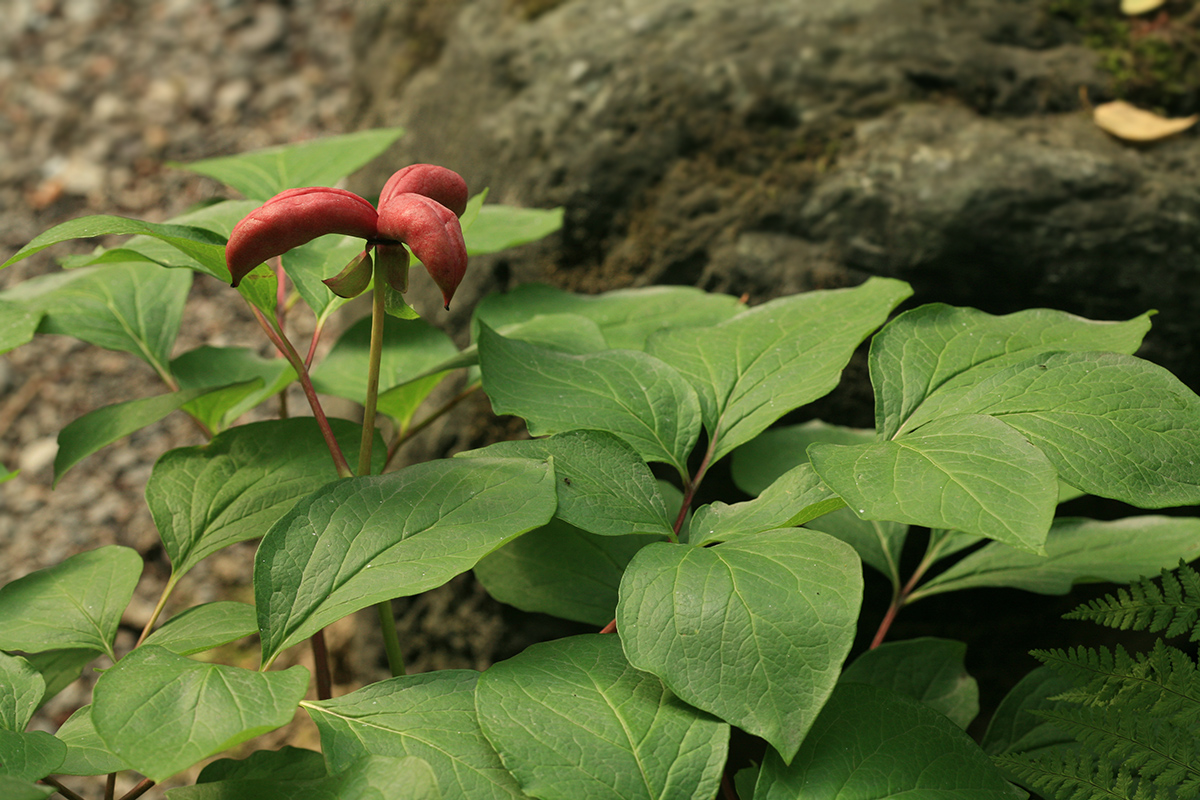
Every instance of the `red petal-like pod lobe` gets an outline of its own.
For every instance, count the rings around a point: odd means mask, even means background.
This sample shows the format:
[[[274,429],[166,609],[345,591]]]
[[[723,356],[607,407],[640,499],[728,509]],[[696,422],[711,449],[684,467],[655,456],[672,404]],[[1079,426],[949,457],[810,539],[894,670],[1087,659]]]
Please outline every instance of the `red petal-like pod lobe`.
[[[468,189],[466,183],[458,173],[440,166],[425,164],[416,164],[402,169],[393,174],[384,187],[380,195],[379,205],[380,209],[398,194],[413,193],[423,195],[436,201],[454,212],[456,217],[460,217],[465,210],[468,199]]]
[[[267,259],[280,255],[321,235],[335,233],[370,239],[376,238],[377,211],[368,201],[348,191],[324,187],[309,187],[288,190],[277,195],[241,220],[233,230],[226,248],[226,260],[235,288],[245,275]]]
[[[422,262],[436,284],[442,291],[446,308],[465,273],[467,262],[466,248],[458,218],[450,209],[422,194],[406,193],[393,196],[387,203],[382,205],[379,213],[378,230],[380,237],[404,242]]]

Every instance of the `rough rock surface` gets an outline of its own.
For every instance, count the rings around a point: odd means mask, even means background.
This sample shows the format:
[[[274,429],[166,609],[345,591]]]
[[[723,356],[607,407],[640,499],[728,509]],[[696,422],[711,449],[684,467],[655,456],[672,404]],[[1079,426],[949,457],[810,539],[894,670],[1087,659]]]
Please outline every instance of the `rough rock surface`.
[[[1160,311],[1146,354],[1200,386],[1199,331],[1193,321],[1200,198],[1193,179],[1200,162],[1200,141],[1193,133],[1143,148],[1121,144],[1092,126],[1080,98],[1107,99],[1107,80],[1074,30],[1032,0],[928,1],[678,0],[519,2],[515,0],[367,0],[356,31],[358,115],[365,124],[408,124],[414,132],[397,146],[396,159],[446,162],[505,203],[566,207],[566,227],[556,242],[475,271],[469,282],[478,292],[536,278],[583,290],[655,283],[690,284],[762,298],[785,292],[857,282],[867,273],[901,277],[915,284],[918,301],[941,300],[1001,313],[1042,304],[1098,318],[1125,318],[1155,307]]]

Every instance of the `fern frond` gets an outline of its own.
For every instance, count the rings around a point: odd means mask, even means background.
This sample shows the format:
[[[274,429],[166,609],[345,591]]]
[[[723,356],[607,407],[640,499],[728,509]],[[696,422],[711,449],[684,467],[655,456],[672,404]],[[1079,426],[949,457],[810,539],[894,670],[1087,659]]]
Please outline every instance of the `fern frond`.
[[[1017,782],[1053,800],[1166,800],[1167,795],[1158,791],[1149,781],[1136,781],[1128,769],[1115,767],[1111,762],[1084,752],[1073,750],[1054,750],[1033,756],[1009,755],[993,757],[993,761]]]
[[[1160,716],[1145,711],[1114,707],[1073,707],[1062,705],[1055,709],[1037,712],[1058,726],[1072,733],[1082,745],[1083,752],[1098,754],[1106,761],[1132,773],[1143,783],[1153,782],[1156,787],[1174,792],[1170,796],[1185,800],[1200,797],[1200,736],[1188,728],[1171,724]]]
[[[1116,596],[1110,595],[1093,600],[1066,614],[1064,618],[1090,620],[1099,624],[1123,630],[1163,631],[1166,638],[1191,632],[1191,641],[1200,641],[1200,573],[1181,560],[1176,572],[1161,570],[1162,589],[1150,578],[1143,578],[1117,591]]]
[[[1058,698],[1090,706],[1109,706],[1128,709],[1144,709],[1183,727],[1193,727],[1200,724],[1200,671],[1189,655],[1158,640],[1150,653],[1130,656],[1119,644],[1115,650],[1078,648],[1071,650],[1034,651],[1035,657],[1076,684],[1076,688],[1063,693]]]

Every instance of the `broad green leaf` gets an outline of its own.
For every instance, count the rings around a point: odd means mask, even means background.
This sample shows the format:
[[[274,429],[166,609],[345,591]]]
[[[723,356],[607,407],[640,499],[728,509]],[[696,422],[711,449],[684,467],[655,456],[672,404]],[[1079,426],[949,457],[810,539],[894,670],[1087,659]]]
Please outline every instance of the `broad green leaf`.
[[[866,651],[844,670],[841,681],[874,685],[911,698],[944,715],[964,731],[979,712],[979,694],[977,682],[967,672],[964,663],[966,644],[956,641],[926,637],[916,639],[884,643],[874,649]]]
[[[0,730],[0,776],[28,782],[36,781],[56,771],[66,755],[67,749],[63,743],[48,733],[41,731],[23,732]]]
[[[563,211],[562,207],[548,210],[523,208],[493,204],[482,206],[474,220],[462,230],[469,255],[477,255],[497,252],[544,238],[562,227]]]
[[[683,703],[668,691],[658,678],[629,666],[617,636],[592,634],[533,645],[517,656],[492,666],[480,676],[475,694],[481,728],[526,793],[545,800],[712,800],[719,787],[730,734],[728,725]]]
[[[0,652],[0,730],[24,731],[40,703],[45,692],[46,684],[44,678],[25,658]]]
[[[1019,796],[985,754],[962,730],[941,714],[905,696],[874,686],[847,682],[836,689],[789,766],[775,753],[768,750],[753,797],[758,800],[1011,800]]]
[[[243,277],[236,290],[253,309],[257,309],[274,328],[278,328],[279,286],[278,277],[274,270],[263,263]]]
[[[1032,309],[998,317],[970,308],[959,308],[942,304],[928,304],[901,314],[879,332],[872,342],[869,362],[876,403],[876,427],[884,438],[892,438],[922,402],[946,382],[969,371],[980,381],[993,371],[1037,354],[1058,351],[1108,351],[1131,354],[1137,350],[1150,326],[1149,313],[1124,322],[1099,322],[1048,309]]]
[[[284,358],[264,358],[249,348],[202,346],[182,354],[171,361],[171,369],[181,389],[230,387],[225,391],[209,393],[185,405],[182,409],[205,424],[212,432],[217,433],[232,425],[240,416],[281,391],[296,378],[295,372]]]
[[[594,534],[616,536],[638,533],[648,533],[670,538],[673,531],[665,502],[658,489],[657,481],[644,461],[625,441],[611,434],[592,429],[566,432],[542,439],[502,442],[479,450],[458,454],[458,457],[479,457],[524,458],[539,460],[553,458],[558,502],[556,517],[573,526]]]
[[[625,440],[646,460],[668,463],[682,475],[688,474],[686,462],[699,437],[700,417],[697,395],[679,373],[661,361],[638,351],[619,350],[579,355],[571,355],[505,338],[483,325],[479,335],[479,354],[484,386],[496,414],[514,414],[525,418],[532,435],[552,434],[570,430],[595,429],[613,433]]]
[[[35,653],[54,649],[75,648],[105,653],[114,659],[113,642],[121,616],[131,598],[142,571],[142,559],[135,550],[119,546],[106,546],[72,556],[51,567],[36,571],[9,583],[0,590],[0,649]]]
[[[695,510],[690,530],[691,542],[698,545],[752,535],[771,529],[799,526],[844,507],[845,503],[823,483],[809,464],[804,463],[781,476],[754,500],[730,505],[718,501]]]
[[[322,281],[336,275],[353,259],[365,250],[365,242],[358,238],[336,235],[325,235],[282,255],[282,263],[297,292],[319,320],[323,321],[348,301],[334,294]]]
[[[222,781],[257,779],[296,780],[313,780],[328,777],[323,755],[318,751],[285,745],[278,750],[256,750],[244,759],[225,758],[214,761],[205,766],[196,779],[197,784]]]
[[[173,617],[145,638],[143,644],[160,646],[178,655],[187,656],[206,651],[251,635],[257,632],[257,622],[254,608],[249,604],[231,601],[217,601],[194,606]]]
[[[253,423],[233,428],[216,436],[206,445],[173,450],[163,455],[155,465],[146,487],[146,499],[173,568],[172,581],[176,581],[205,557],[233,543],[261,536],[298,500],[338,477],[316,421],[311,416]],[[331,419],[330,425],[349,462],[355,463],[361,435],[360,427],[344,420]],[[372,448],[376,469],[382,468],[382,447]]]
[[[862,576],[858,558],[847,544],[816,532],[787,529],[706,547],[652,543],[634,556],[621,583],[616,625],[631,665],[659,676],[670,690],[684,700],[770,742],[789,761],[834,686],[853,641],[862,592]]]
[[[28,653],[23,657],[42,675],[46,687],[39,706],[55,696],[78,678],[86,665],[98,657],[98,651],[91,649],[57,649],[34,653]]]
[[[309,683],[309,672],[299,665],[280,672],[261,672],[193,661],[160,647],[142,645],[100,676],[95,687],[91,719],[104,745],[135,769],[158,783],[207,757],[289,723]]]
[[[100,738],[95,729],[91,715],[92,706],[88,704],[75,711],[60,727],[56,734],[57,738],[68,746],[64,761],[55,769],[56,773],[68,775],[99,775],[129,769],[129,765],[112,751]]]
[[[58,434],[58,450],[54,461],[55,485],[66,472],[88,456],[131,433],[153,424],[212,390],[204,388],[197,388],[148,397],[103,407],[90,412],[67,424]]]
[[[962,415],[937,420],[898,440],[851,446],[816,443],[809,447],[809,455],[818,474],[860,517],[956,530],[993,538],[1033,552],[1040,552],[1055,511],[1058,492],[1055,470],[1045,455],[1014,430],[991,416]]]
[[[911,418],[915,426],[925,421],[928,414],[985,414],[994,416],[1022,433],[1048,456],[1063,481],[1087,493],[1119,500],[1141,507],[1154,508],[1200,503],[1200,399],[1165,369],[1132,356],[1109,353],[1077,352],[1041,355],[993,372],[988,378],[965,390],[951,383],[931,397]]]
[[[842,370],[861,341],[886,320],[890,311],[912,293],[906,283],[890,279],[872,278],[857,288],[813,292],[776,299],[704,330],[682,329],[655,334],[647,343],[647,352],[678,369],[699,394],[705,428],[717,444],[710,460],[714,462],[755,437],[783,415],[830,392],[838,383]]]
[[[194,259],[206,273],[226,282],[230,279],[224,256],[225,238],[201,227],[170,224],[159,224],[109,215],[94,215],[74,219],[53,227],[36,237],[0,266],[3,269],[52,245],[73,239],[88,239],[109,235],[142,234],[164,241]]]
[[[1078,518],[1056,519],[1045,544],[1046,556],[1038,556],[993,542],[970,554],[927,582],[910,595],[911,600],[960,589],[1003,586],[1044,594],[1067,594],[1075,584],[1108,581],[1116,583],[1127,583],[1175,566],[1181,558],[1189,561],[1200,556],[1200,519],[1188,517],[1136,516],[1109,522]]]
[[[336,620],[377,602],[432,589],[471,569],[484,556],[523,533],[547,523],[557,506],[551,464],[521,459],[452,459],[419,464],[385,475],[354,478],[327,485],[302,500],[275,523],[264,538],[255,561],[255,592],[264,663],[269,665],[281,651]]]
[[[359,760],[339,774],[315,779],[305,779],[289,776],[215,781],[168,790],[166,794],[168,800],[442,800],[443,796],[439,790],[437,777],[428,762],[415,757],[397,758],[371,756]]]
[[[1062,676],[1045,666],[1040,666],[1021,679],[1000,702],[982,738],[981,746],[989,755],[996,756],[1022,753],[1029,754],[1046,748],[1077,744],[1074,736],[1049,722],[1036,711],[1051,710],[1064,703],[1050,699],[1076,687],[1074,681]]]
[[[57,792],[53,787],[45,786],[5,775],[0,775],[0,795],[8,800],[42,800]]]
[[[207,159],[174,166],[211,177],[229,185],[249,198],[264,201],[287,189],[309,186],[332,186],[376,158],[404,134],[404,129],[396,127],[375,129],[263,149],[231,156]]]
[[[342,697],[324,701],[301,703],[320,731],[322,749],[331,773],[343,770],[359,758],[370,754],[396,757],[415,756],[428,762],[439,777],[440,789],[446,800],[511,800],[525,797],[480,729],[476,714],[475,691],[479,673],[467,670],[442,670],[430,673],[404,676],[375,683]]]
[[[601,536],[578,529],[558,519],[552,519],[548,524],[521,536],[485,557],[475,567],[476,578],[496,600],[526,611],[542,613],[603,627],[615,618],[620,581],[627,564],[639,550],[650,543],[664,541],[662,536],[650,535]]]
[[[907,524],[885,520],[861,519],[848,508],[844,507],[806,523],[806,527],[828,534],[845,542],[853,547],[862,561],[888,577],[898,591],[901,585],[900,557],[909,529]]]
[[[830,424],[820,420],[812,420],[802,424],[777,428],[766,431],[735,450],[731,460],[732,477],[736,486],[746,493],[757,496],[784,474],[798,466],[809,462],[807,447],[816,442],[849,445],[873,443],[877,438],[873,430],[844,427]]]
[[[27,304],[10,300],[0,299],[0,353],[5,353],[31,341],[40,322],[43,314],[41,309],[34,310]]]
[[[94,268],[78,280],[68,282],[45,298],[50,303],[44,309],[45,314],[38,328],[40,333],[69,335],[104,348],[128,352],[146,361],[161,376],[169,375],[169,357],[181,322],[183,310],[192,282],[192,274],[186,271],[170,270],[146,263],[120,263]]]
[[[410,379],[457,355],[459,351],[447,334],[421,319],[401,320],[387,317],[385,321],[380,367],[378,411],[395,419],[402,430],[407,428],[420,404],[444,377],[446,373],[436,373],[414,381]],[[366,398],[370,344],[371,319],[366,316],[342,334],[328,355],[311,373],[316,391],[345,398],[363,404]]]
[[[482,299],[476,309],[472,325],[473,338],[477,340],[480,322],[509,336],[504,327],[526,321],[538,315],[572,314],[588,318],[596,323],[611,349],[643,350],[647,337],[656,331],[679,327],[710,326],[729,318],[744,309],[736,297],[705,292],[691,287],[671,287],[663,286],[618,290],[591,296],[574,294],[542,284],[522,284],[510,292],[492,294]]]
[[[461,227],[464,233],[474,224],[489,193],[489,188],[485,187],[482,191],[474,195],[469,198],[463,213],[459,217]]]

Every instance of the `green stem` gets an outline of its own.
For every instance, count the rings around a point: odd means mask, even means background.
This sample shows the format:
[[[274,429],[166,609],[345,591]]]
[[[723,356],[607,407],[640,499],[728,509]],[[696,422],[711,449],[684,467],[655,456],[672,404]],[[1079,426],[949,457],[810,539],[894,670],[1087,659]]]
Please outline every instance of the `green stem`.
[[[376,608],[378,613],[390,670],[393,677],[398,677],[406,674],[404,659],[396,629],[396,622],[390,599],[376,604]]]
[[[380,258],[376,258],[374,268],[374,282],[367,390],[364,405],[364,415],[357,475],[369,475],[371,471],[371,462],[380,374],[380,367],[386,314],[384,284],[387,279]]]
[[[439,418],[451,410],[481,387],[481,383],[474,383],[465,388],[441,407],[418,423],[401,432],[397,433],[389,445],[384,465],[385,471],[401,447]]]
[[[168,599],[172,592],[176,582],[176,577],[173,573],[163,590],[149,620],[144,627],[134,647],[135,649],[141,645],[153,629],[156,622],[163,610]]]
[[[354,476],[336,439],[311,382],[308,371],[303,361],[287,339],[274,329],[259,309],[251,305],[252,310],[266,334],[279,351],[289,362],[296,372],[320,430],[332,457],[339,477],[343,478]]]

